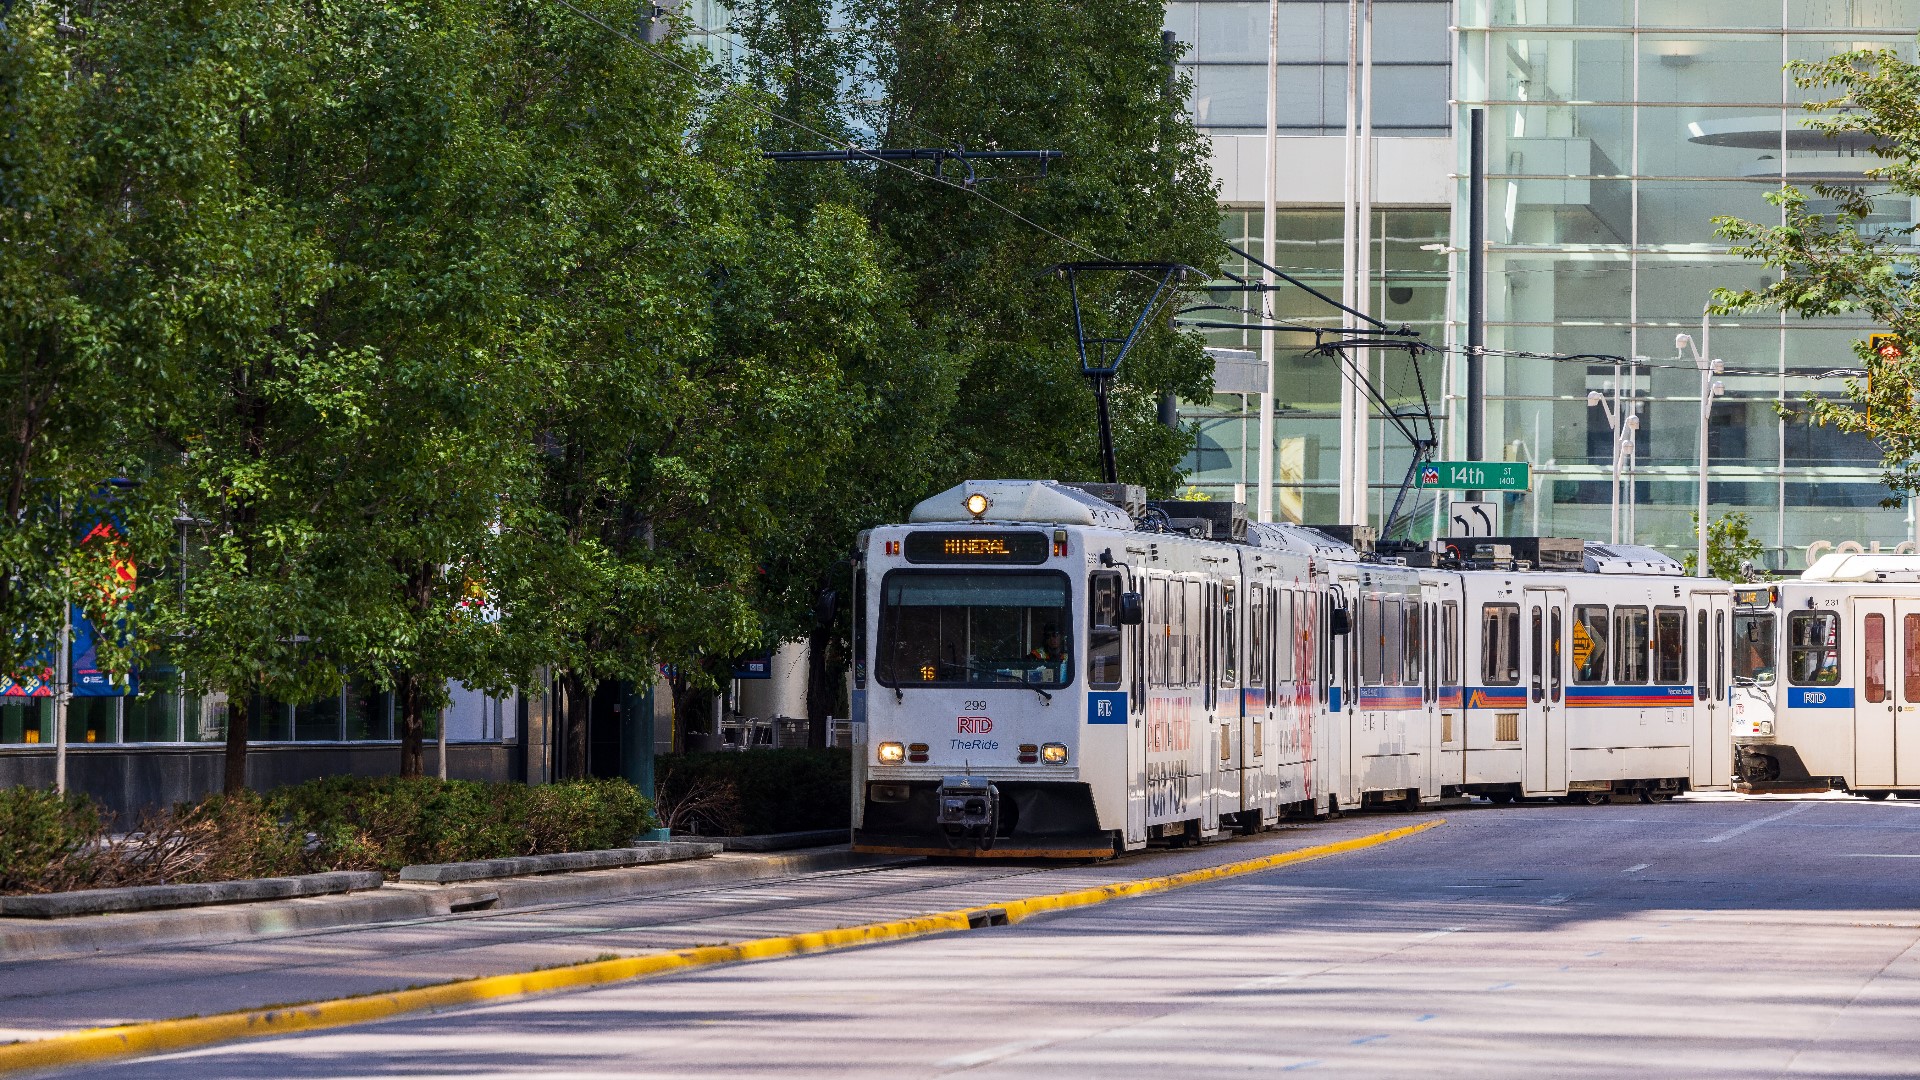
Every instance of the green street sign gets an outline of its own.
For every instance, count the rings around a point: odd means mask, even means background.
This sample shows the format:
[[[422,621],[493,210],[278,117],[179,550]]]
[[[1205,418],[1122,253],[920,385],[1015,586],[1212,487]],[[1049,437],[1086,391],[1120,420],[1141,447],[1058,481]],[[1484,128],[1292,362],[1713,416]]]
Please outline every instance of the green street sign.
[[[1418,483],[1421,488],[1460,490],[1530,491],[1530,464],[1522,462],[1432,461],[1420,466]]]

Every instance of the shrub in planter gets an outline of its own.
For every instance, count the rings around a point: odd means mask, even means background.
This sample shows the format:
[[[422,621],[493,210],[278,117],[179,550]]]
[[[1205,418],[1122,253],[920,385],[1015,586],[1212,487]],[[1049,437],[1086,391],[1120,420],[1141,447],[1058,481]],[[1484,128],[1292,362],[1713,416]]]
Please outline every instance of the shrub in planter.
[[[688,754],[662,759],[659,769],[660,802],[670,817],[687,800],[704,797],[722,805],[713,812],[677,815],[695,820],[673,826],[692,829],[715,828],[718,835],[748,835],[845,827],[850,824],[851,759],[847,749],[781,749]]]
[[[88,796],[72,793],[61,795],[52,791],[28,787],[0,788],[0,892],[8,893],[48,891],[68,886],[64,879],[74,876],[92,877],[84,866],[75,865],[85,860],[84,852],[101,837],[103,829],[100,809]]]
[[[525,854],[541,854],[622,847],[637,835],[656,826],[653,805],[629,782],[618,778],[564,782],[520,789],[525,793],[524,848]]]
[[[294,829],[317,837],[316,857],[330,867],[396,870],[407,864],[453,862],[622,846],[651,824],[651,806],[630,783],[620,780],[575,781],[535,787],[514,783],[338,776],[319,779],[275,791],[269,801]]]

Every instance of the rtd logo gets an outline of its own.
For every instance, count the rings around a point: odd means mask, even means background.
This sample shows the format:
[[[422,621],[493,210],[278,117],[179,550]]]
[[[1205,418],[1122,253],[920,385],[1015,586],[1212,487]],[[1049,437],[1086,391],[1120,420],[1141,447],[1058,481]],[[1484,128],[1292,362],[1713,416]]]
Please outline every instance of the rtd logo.
[[[984,734],[991,733],[993,729],[993,722],[991,718],[984,716],[959,716],[957,720],[957,731],[961,734]]]

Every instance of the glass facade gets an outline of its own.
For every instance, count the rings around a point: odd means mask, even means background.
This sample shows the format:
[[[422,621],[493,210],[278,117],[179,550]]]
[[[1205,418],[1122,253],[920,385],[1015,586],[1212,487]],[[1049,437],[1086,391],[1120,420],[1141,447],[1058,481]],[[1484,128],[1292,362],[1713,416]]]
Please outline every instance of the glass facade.
[[[1264,132],[1270,19],[1268,3],[1231,0],[1186,0],[1167,4],[1166,28],[1190,47],[1183,64],[1193,80],[1190,104],[1197,124],[1214,132]],[[1376,0],[1373,86],[1379,103],[1372,123],[1379,134],[1445,136],[1448,126],[1451,3],[1441,0]],[[1278,100],[1279,130],[1289,135],[1342,133],[1345,126],[1349,13],[1345,0],[1284,0],[1279,48]]]
[[[1683,332],[1698,341],[1713,288],[1763,286],[1770,272],[1730,254],[1710,219],[1726,213],[1765,223],[1780,220],[1765,194],[1795,180],[1858,181],[1875,158],[1802,129],[1807,92],[1793,86],[1784,65],[1858,48],[1890,48],[1912,60],[1920,0],[1464,0],[1459,15],[1456,130],[1465,132],[1470,108],[1486,108],[1488,141],[1488,453],[1534,462],[1535,489],[1507,497],[1507,528],[1586,538],[1608,535],[1613,436],[1605,412],[1586,403],[1589,391],[1629,393],[1640,422],[1626,495],[1633,539],[1683,556],[1695,546],[1691,517],[1699,491],[1700,372],[1674,339]],[[1908,511],[1882,509],[1876,446],[1805,421],[1808,394],[1839,395],[1844,380],[1822,374],[1859,365],[1850,345],[1878,328],[1860,321],[1813,321],[1758,314],[1712,318],[1710,352],[1728,367],[1709,422],[1709,515],[1747,512],[1775,567],[1798,572],[1814,542],[1894,545],[1915,537]],[[1882,199],[1883,223],[1903,227],[1915,219],[1910,199]],[[1616,354],[1633,362],[1550,361],[1499,353]],[[1460,138],[1457,207],[1467,204],[1465,138]],[[1455,298],[1453,337],[1463,339],[1464,295]],[[1455,247],[1465,247],[1465,213],[1455,220]]]
[[[1884,509],[1876,446],[1807,422],[1807,395],[1841,396],[1854,342],[1879,328],[1855,320],[1808,321],[1771,314],[1716,317],[1703,344],[1702,315],[1714,288],[1764,285],[1768,271],[1732,255],[1711,221],[1716,214],[1778,222],[1764,195],[1790,182],[1857,182],[1876,159],[1803,129],[1801,103],[1819,94],[1794,87],[1784,65],[1859,48],[1890,48],[1913,60],[1920,0],[1463,0],[1457,5],[1375,1],[1376,79],[1386,62],[1429,68],[1435,39],[1452,52],[1429,94],[1377,83],[1375,129],[1384,145],[1401,136],[1455,135],[1452,206],[1388,206],[1376,211],[1372,312],[1448,350],[1414,365],[1403,353],[1373,350],[1368,371],[1386,403],[1370,406],[1370,522],[1382,525],[1409,461],[1408,441],[1385,412],[1420,412],[1421,397],[1458,420],[1463,386],[1468,110],[1488,112],[1486,458],[1531,462],[1533,490],[1502,496],[1505,530],[1605,540],[1609,533],[1614,435],[1605,410],[1587,405],[1596,390],[1639,419],[1623,490],[1623,538],[1689,555],[1699,477],[1700,372],[1675,339],[1686,333],[1727,365],[1709,422],[1709,515],[1746,512],[1774,567],[1797,573],[1820,542],[1891,549],[1917,535],[1910,511]],[[1339,371],[1334,360],[1309,355],[1310,337],[1279,335],[1274,472],[1276,517],[1325,522],[1337,520]],[[1167,26],[1187,42],[1195,119],[1210,136],[1257,136],[1264,121],[1266,4],[1203,0],[1168,4]],[[1281,137],[1343,133],[1347,4],[1282,0]],[[1182,408],[1200,443],[1188,463],[1195,486],[1255,503],[1258,397],[1225,393]],[[1278,264],[1333,297],[1340,295],[1342,212],[1281,172]],[[1259,254],[1261,213],[1243,201],[1222,206],[1225,235]],[[1292,289],[1278,295],[1281,319],[1332,326],[1327,307]],[[1881,197],[1873,224],[1900,228],[1916,220],[1911,199]],[[1424,537],[1433,503],[1409,498],[1394,534]],[[1257,350],[1258,334],[1217,328],[1206,333],[1214,346]],[[1248,311],[1189,312],[1194,322],[1254,322]],[[1466,457],[1462,424],[1445,432],[1440,457]],[[1451,97],[1446,125],[1429,127],[1420,110]],[[1209,304],[1257,308],[1250,294],[1218,293]],[[1543,359],[1587,354],[1622,360]]]
[[[68,745],[92,744],[215,743],[225,741],[228,703],[224,694],[202,697],[180,693],[172,669],[160,668],[150,679],[144,697],[74,697],[69,703],[67,727]],[[250,742],[382,742],[396,739],[392,696],[361,680],[351,680],[341,693],[311,702],[293,703],[255,698],[249,730]],[[447,713],[448,736],[451,741],[514,741],[518,732],[519,696],[491,697],[452,682]],[[0,698],[0,746],[54,744],[53,705],[51,697],[17,697]],[[437,738],[441,717],[432,714],[426,721],[427,738]]]
[[[1343,366],[1335,356],[1316,354],[1314,334],[1298,331],[1279,334],[1275,378],[1275,513],[1282,519],[1322,523],[1338,521],[1338,427]],[[1381,210],[1375,214],[1375,276],[1371,309],[1391,325],[1414,329],[1428,342],[1444,339],[1447,285],[1448,212],[1444,209]],[[1249,501],[1257,479],[1258,395],[1218,394],[1209,403],[1185,405],[1183,415],[1194,427],[1198,445],[1187,462],[1190,483],[1213,497]],[[1278,267],[1321,292],[1338,298],[1341,287],[1341,214],[1340,210],[1290,208],[1280,211],[1276,230]],[[1446,365],[1443,355],[1428,352],[1416,360],[1405,351],[1383,349],[1352,353],[1388,405],[1422,438],[1428,433],[1419,413],[1441,414]],[[1221,293],[1182,317],[1203,329],[1211,346],[1258,351],[1259,333],[1243,329],[1207,329],[1205,324],[1250,323],[1259,309],[1253,294]],[[1370,450],[1374,477],[1392,477],[1392,483],[1375,491],[1375,501],[1390,500],[1412,457],[1410,441],[1390,422],[1374,422]],[[1335,311],[1303,290],[1285,289],[1275,294],[1275,317],[1296,326],[1336,329],[1342,325]],[[1260,210],[1224,210],[1223,231],[1233,246],[1258,254],[1265,239]],[[1259,268],[1243,263],[1225,269],[1244,278],[1259,279]],[[1418,513],[1411,495],[1402,517]]]

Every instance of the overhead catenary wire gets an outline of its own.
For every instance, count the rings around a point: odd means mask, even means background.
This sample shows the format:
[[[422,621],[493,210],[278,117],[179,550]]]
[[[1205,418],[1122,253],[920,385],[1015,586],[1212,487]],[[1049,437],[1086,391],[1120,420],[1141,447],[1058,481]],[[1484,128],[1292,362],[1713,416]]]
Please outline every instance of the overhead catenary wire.
[[[753,107],[765,116],[875,164],[895,169],[918,180],[948,188],[973,197],[1029,227],[1097,260],[1112,262],[1117,261],[1087,244],[1046,227],[975,188],[884,159],[800,121],[784,115],[761,103],[754,103]],[[569,0],[554,0],[561,6],[668,66],[688,75],[710,90],[739,90],[739,85],[722,79],[719,87],[708,85],[705,73],[674,59],[624,30],[577,6]],[[1141,273],[1142,279],[1154,280]]]

